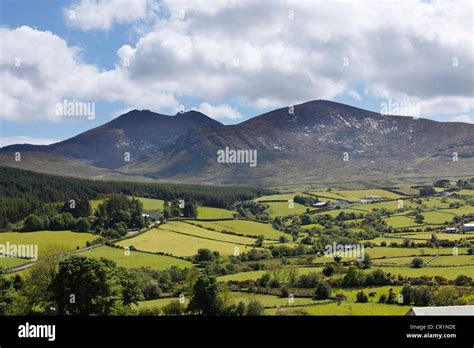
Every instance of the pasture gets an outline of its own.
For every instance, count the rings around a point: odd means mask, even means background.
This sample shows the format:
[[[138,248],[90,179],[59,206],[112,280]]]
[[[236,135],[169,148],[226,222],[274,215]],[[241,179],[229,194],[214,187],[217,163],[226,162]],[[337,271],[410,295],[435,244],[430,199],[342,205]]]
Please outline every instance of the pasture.
[[[87,241],[91,242],[99,237],[90,233],[66,231],[49,231],[30,232],[0,232],[0,244],[5,244],[8,242],[11,244],[16,244],[37,245],[39,257],[49,248],[56,247],[60,247],[68,250],[72,250],[85,247]]]
[[[160,228],[154,228],[133,238],[118,242],[117,244],[123,247],[132,246],[139,250],[154,252],[160,252],[177,256],[192,256],[196,254],[198,250],[203,248],[218,252],[222,255],[234,255],[236,250],[240,253],[249,251],[253,248],[243,245],[211,240],[198,237],[181,234]]]
[[[273,228],[272,224],[245,220],[227,220],[223,221],[211,221],[213,222],[205,221],[200,221],[197,223],[207,229],[212,229],[218,231],[227,231],[247,236],[255,237],[255,238],[259,235],[263,235],[265,239],[278,240],[282,236],[288,237],[288,235],[284,233]]]
[[[101,246],[81,253],[83,255],[88,257],[109,259],[116,262],[118,266],[121,266],[127,268],[132,268],[149,267],[153,269],[162,270],[174,266],[184,268],[189,268],[193,266],[191,262],[169,256],[146,253],[138,251],[130,251],[126,253],[125,250],[117,248],[105,246]]]

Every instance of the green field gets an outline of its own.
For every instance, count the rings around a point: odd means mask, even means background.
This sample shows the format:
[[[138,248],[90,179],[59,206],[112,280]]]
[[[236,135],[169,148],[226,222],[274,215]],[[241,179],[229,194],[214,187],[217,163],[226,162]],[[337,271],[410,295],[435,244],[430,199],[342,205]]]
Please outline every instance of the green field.
[[[309,207],[297,203],[293,203],[292,208],[290,208],[290,204],[286,202],[271,202],[267,203],[264,203],[269,206],[269,209],[268,209],[270,217],[273,219],[278,216],[283,216],[306,213],[306,211]]]
[[[12,257],[4,257],[0,256],[0,269],[3,268],[10,268],[19,266],[26,263],[30,261],[29,259],[18,258]]]
[[[179,232],[191,235],[198,237],[205,238],[239,244],[252,245],[256,242],[255,238],[244,237],[240,236],[217,232],[202,228],[195,225],[183,222],[171,221],[167,223],[160,226],[160,230],[161,229],[167,230],[175,232]]]
[[[175,266],[177,267],[188,268],[192,267],[192,263],[188,261],[168,256],[158,255],[136,251],[131,251],[127,253],[122,249],[105,246],[101,246],[81,253],[83,255],[90,257],[99,258],[103,257],[115,261],[119,267],[120,266],[128,268],[133,268],[148,267],[160,270]]]
[[[38,251],[40,258],[46,249],[53,246],[60,246],[70,250],[76,249],[77,247],[81,248],[86,246],[87,241],[91,242],[99,237],[90,233],[83,233],[68,231],[40,231],[36,232],[0,232],[0,244],[4,244],[8,242],[11,244],[32,244],[38,246]]]
[[[284,233],[273,228],[272,224],[243,220],[228,220],[224,221],[218,221],[214,222],[200,221],[198,223],[205,228],[209,228],[218,231],[227,231],[232,232],[243,235],[255,237],[259,235],[264,235],[265,239],[278,240],[280,236],[284,236],[288,237],[288,235]]]
[[[163,200],[147,198],[140,197],[136,197],[141,203],[142,201],[144,211],[154,211],[152,212],[162,211],[164,202]]]
[[[258,202],[265,201],[288,201],[294,199],[295,196],[298,195],[304,195],[301,193],[288,193],[286,194],[280,194],[265,196],[260,197],[254,200]]]
[[[233,216],[234,212],[230,210],[217,208],[200,206],[198,208],[198,214],[197,218],[200,219],[218,219],[233,218]]]
[[[217,241],[191,236],[181,234],[160,228],[156,228],[132,238],[116,243],[122,247],[133,246],[139,250],[154,252],[160,252],[177,256],[192,256],[196,254],[199,249],[204,248],[214,251],[218,251],[222,255],[234,255],[236,249],[239,253],[251,251],[251,247],[236,244]]]
[[[435,259],[429,263],[429,266],[453,266],[472,265],[474,268],[474,255],[458,255],[456,256],[441,256]]]
[[[429,276],[442,276],[448,279],[455,279],[457,276],[462,274],[470,277],[474,277],[474,266],[445,267],[427,267],[420,268],[400,267],[380,267],[384,272],[388,272],[397,275],[399,274],[403,276],[410,277],[419,277],[424,275]]]
[[[333,303],[308,306],[296,307],[280,312],[282,315],[289,314],[297,309],[305,312],[310,315],[319,316],[332,316],[336,315],[351,316],[365,316],[380,316],[384,315],[391,316],[402,316],[406,314],[411,307],[409,306],[405,306],[382,304],[372,302],[366,303],[340,302],[342,303]],[[265,314],[270,315],[274,315],[278,314],[278,309],[273,308],[265,310]]]
[[[359,201],[369,196],[375,196],[379,197],[383,199],[398,199],[404,196],[399,195],[385,190],[377,189],[367,189],[363,190],[343,190],[321,191],[315,191],[311,193],[323,197],[329,197],[329,198],[346,200],[354,202]]]

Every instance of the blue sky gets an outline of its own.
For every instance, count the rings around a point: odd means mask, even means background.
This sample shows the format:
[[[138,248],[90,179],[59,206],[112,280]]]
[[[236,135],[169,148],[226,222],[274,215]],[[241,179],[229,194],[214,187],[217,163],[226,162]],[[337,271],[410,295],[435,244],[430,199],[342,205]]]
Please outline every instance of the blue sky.
[[[473,122],[474,46],[472,39],[472,3],[464,1],[433,3],[413,2],[409,5],[389,4],[374,6],[370,3],[313,3],[281,0],[272,3],[248,1],[231,5],[215,0],[205,2],[136,0],[132,3],[113,1],[0,0],[1,48],[1,71],[0,146],[18,142],[46,143],[67,138],[104,123],[130,109],[146,109],[174,115],[182,104],[186,110],[196,108],[225,124],[232,124],[276,108],[316,99],[328,99],[379,112],[382,104],[387,102],[417,105],[422,117],[443,121]],[[94,103],[96,117],[56,117],[52,107],[65,100]],[[21,58],[21,66],[11,67],[16,58]],[[384,18],[371,19],[379,12]],[[125,60],[132,62],[130,66],[124,67]],[[72,10],[75,19],[68,18]]]

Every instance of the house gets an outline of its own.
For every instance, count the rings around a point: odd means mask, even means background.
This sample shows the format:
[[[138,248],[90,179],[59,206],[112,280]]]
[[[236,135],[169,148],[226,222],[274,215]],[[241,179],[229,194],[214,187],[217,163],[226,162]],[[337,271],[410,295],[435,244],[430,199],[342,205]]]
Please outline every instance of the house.
[[[446,228],[441,231],[441,232],[448,233],[458,233],[459,231],[459,229],[458,228],[450,227],[448,228]]]
[[[142,214],[142,217],[153,220],[157,222],[161,221],[160,220],[160,216],[155,213],[151,212],[147,213]]]
[[[314,203],[313,206],[316,208],[323,208],[328,206],[328,202],[316,202],[318,203]]]
[[[466,232],[469,231],[474,231],[474,223],[470,223],[466,224],[463,224],[462,229],[462,231]]]
[[[427,316],[431,315],[436,316],[474,316],[474,305],[467,305],[465,306],[451,306],[429,307],[413,307],[404,315],[409,316]]]

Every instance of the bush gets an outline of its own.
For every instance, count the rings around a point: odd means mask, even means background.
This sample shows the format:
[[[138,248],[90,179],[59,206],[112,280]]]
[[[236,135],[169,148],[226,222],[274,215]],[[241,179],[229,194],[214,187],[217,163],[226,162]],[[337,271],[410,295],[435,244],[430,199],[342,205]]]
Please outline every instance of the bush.
[[[356,295],[356,302],[363,303],[367,303],[368,301],[368,297],[363,291],[359,291]]]
[[[316,288],[313,298],[317,300],[320,300],[327,299],[331,296],[332,290],[331,286],[325,281],[320,281],[317,287]]]

